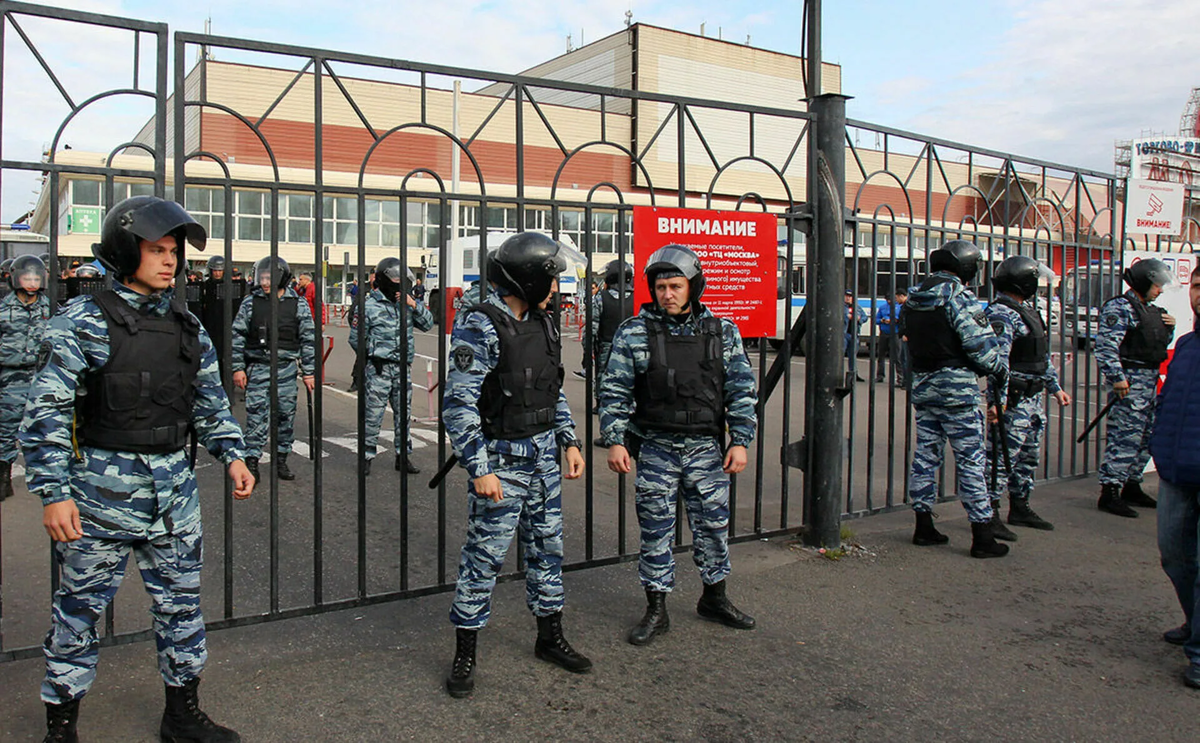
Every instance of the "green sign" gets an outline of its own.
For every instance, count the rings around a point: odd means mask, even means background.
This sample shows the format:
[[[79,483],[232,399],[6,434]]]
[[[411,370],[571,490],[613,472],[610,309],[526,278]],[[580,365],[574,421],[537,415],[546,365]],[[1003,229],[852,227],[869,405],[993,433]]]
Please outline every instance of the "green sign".
[[[67,232],[73,234],[86,234],[99,235],[101,230],[102,216],[102,208],[98,206],[72,206],[68,215]]]

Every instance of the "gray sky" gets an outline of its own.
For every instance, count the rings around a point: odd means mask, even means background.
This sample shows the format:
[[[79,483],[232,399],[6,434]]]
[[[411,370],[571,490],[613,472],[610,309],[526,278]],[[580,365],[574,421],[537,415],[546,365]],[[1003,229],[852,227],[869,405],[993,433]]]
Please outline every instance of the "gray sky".
[[[995,0],[906,2],[826,0],[823,29],[825,61],[841,63],[849,117],[982,147],[1111,172],[1114,139],[1138,137],[1144,130],[1175,133],[1192,86],[1200,86],[1200,3],[1195,0]],[[639,21],[695,33],[704,21],[708,34],[783,52],[800,53],[802,3],[777,0],[693,0],[687,3],[640,0],[494,0],[441,0],[435,3],[365,0],[347,4],[298,0],[211,0],[176,4],[138,0],[59,0],[62,6],[168,23],[172,30],[200,31],[209,16],[216,34],[343,50],[512,73],[564,52],[568,33],[576,46],[622,29],[626,9]],[[59,70],[75,102],[132,76],[131,36],[27,21],[21,22],[49,63]],[[5,158],[35,158],[68,110],[10,28],[6,40],[3,148]],[[90,119],[70,126],[63,141],[87,149],[93,139],[111,147],[115,131],[132,136],[152,112],[148,103],[99,103]],[[7,221],[27,208],[36,184],[29,178],[5,173],[0,217]]]

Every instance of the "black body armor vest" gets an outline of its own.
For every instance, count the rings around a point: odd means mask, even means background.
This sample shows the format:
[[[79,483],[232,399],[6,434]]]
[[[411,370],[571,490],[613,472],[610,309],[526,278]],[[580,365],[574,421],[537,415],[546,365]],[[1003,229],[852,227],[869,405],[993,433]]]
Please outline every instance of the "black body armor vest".
[[[252,299],[252,310],[246,347],[246,351],[265,355],[269,353],[269,303],[272,299],[264,294],[255,294]],[[290,296],[279,297],[277,308],[278,332],[278,346],[280,350],[300,351],[300,334],[298,316],[298,297]]]
[[[179,297],[171,300],[171,312],[160,318],[139,313],[111,289],[93,296],[108,325],[110,356],[105,365],[87,376],[84,383],[87,394],[79,402],[77,436],[81,444],[109,450],[142,453],[170,453],[184,448],[191,419],[195,380],[202,361],[198,321],[188,313]]]
[[[1119,356],[1122,367],[1156,369],[1167,359],[1167,349],[1171,336],[1171,332],[1162,320],[1163,310],[1156,306],[1145,304],[1132,290],[1124,295],[1131,306],[1137,322],[1136,326],[1128,329],[1119,348]]]
[[[1043,376],[1047,370],[1047,356],[1049,349],[1049,340],[1043,319],[1033,309],[1006,296],[1002,295],[995,300],[1018,313],[1030,332],[1024,336],[1014,338],[1009,358],[1010,370],[1031,376]]]
[[[710,317],[700,321],[700,332],[695,335],[671,335],[665,321],[645,318],[649,355],[646,373],[635,376],[634,394],[636,405],[633,421],[643,430],[720,437],[724,435],[724,378],[723,335],[720,319]]]
[[[500,340],[499,363],[483,380],[479,402],[483,434],[492,440],[509,440],[529,437],[553,429],[564,373],[561,358],[561,339],[549,316],[539,309],[530,309],[525,321],[519,322],[499,308],[491,305],[476,304],[467,311],[481,311],[491,320]]]
[[[601,299],[601,314],[597,339],[598,344],[611,344],[615,335],[616,330],[623,320],[633,315],[634,300],[632,290],[620,298],[613,298],[607,289],[600,291]]]
[[[901,315],[901,331],[908,339],[908,345],[912,367],[915,371],[926,373],[933,372],[943,368],[974,368],[963,348],[961,339],[951,323],[945,306],[931,311],[904,310]],[[933,276],[926,279],[919,289],[926,291],[951,279]]]

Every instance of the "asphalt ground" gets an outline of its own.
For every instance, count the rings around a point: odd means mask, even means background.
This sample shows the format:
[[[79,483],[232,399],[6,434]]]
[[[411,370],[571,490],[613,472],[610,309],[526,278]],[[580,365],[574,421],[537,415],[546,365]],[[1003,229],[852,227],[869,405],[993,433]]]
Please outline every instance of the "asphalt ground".
[[[1051,533],[1022,530],[1010,556],[993,561],[968,558],[969,527],[958,504],[942,504],[938,526],[952,537],[948,547],[912,547],[910,513],[893,513],[847,523],[859,548],[835,562],[782,539],[735,545],[729,594],[759,621],[755,631],[739,632],[701,621],[691,609],[700,587],[695,570],[681,554],[678,588],[669,601],[673,628],[646,648],[631,647],[622,637],[644,608],[632,562],[566,574],[568,637],[596,662],[592,674],[574,676],[533,658],[534,622],[525,609],[521,584],[505,582],[496,589],[493,623],[481,634],[476,693],[469,700],[451,700],[441,687],[454,649],[445,594],[211,633],[210,662],[201,689],[205,709],[250,741],[483,740],[843,740],[854,741],[1129,740],[1192,741],[1197,693],[1181,685],[1184,657],[1159,634],[1180,622],[1180,612],[1157,560],[1152,512],[1128,521],[1095,510],[1095,484],[1085,480],[1038,488],[1034,504],[1058,529]],[[162,696],[151,643],[104,648],[97,683],[82,705],[80,731],[88,741],[155,741]],[[43,710],[36,696],[43,663],[33,659],[0,664],[0,741],[40,740]]]

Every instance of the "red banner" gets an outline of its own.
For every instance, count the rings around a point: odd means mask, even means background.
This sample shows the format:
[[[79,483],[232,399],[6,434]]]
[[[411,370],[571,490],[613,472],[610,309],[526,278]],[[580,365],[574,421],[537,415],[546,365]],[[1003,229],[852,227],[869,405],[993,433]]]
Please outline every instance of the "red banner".
[[[776,331],[777,313],[777,219],[774,214],[634,206],[633,211],[634,244],[635,298],[637,306],[652,300],[647,284],[641,279],[648,257],[656,250],[668,244],[678,244],[693,250],[700,259],[707,286],[700,301],[716,315],[734,321],[743,337],[773,337]]]

